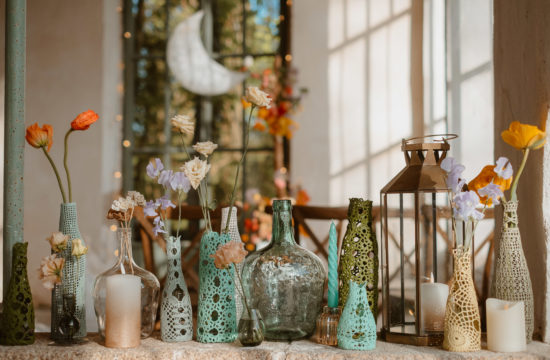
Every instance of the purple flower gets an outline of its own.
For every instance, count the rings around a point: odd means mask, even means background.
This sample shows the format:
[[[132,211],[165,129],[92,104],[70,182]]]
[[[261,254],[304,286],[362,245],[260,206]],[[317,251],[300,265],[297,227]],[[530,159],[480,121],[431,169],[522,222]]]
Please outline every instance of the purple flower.
[[[158,206],[153,200],[146,202],[146,204],[144,208],[144,214],[149,217],[156,216],[157,216],[157,214],[156,210]]]
[[[173,204],[166,194],[160,198],[156,200],[157,206],[161,205],[160,206],[162,210],[166,210],[169,207],[175,208],[175,204]]]
[[[164,223],[161,219],[160,216],[157,216],[154,220],[153,222],[155,226],[154,225],[153,231],[156,237],[160,233],[166,233],[166,231],[164,229]]]
[[[482,188],[479,189],[478,192],[479,195],[484,197],[486,196],[491,199],[494,204],[497,205],[499,204],[499,198],[503,196],[503,192],[499,186],[494,184],[492,181],[491,183]]]
[[[480,204],[480,200],[477,194],[473,191],[459,192],[453,199],[455,205],[453,210],[455,219],[466,221],[471,220],[479,220],[483,218],[484,214],[475,208]]]
[[[158,184],[160,184],[166,188],[169,188],[170,186],[170,181],[172,177],[173,171],[171,170],[164,170],[160,172],[160,175],[158,179]]]
[[[153,163],[152,161],[147,165],[146,170],[148,176],[153,179],[157,178],[162,170],[164,169],[162,162],[159,158],[155,158]]]
[[[190,182],[183,172],[175,172],[170,180],[170,184],[172,189],[179,192],[182,191],[186,193],[190,190]]]
[[[446,157],[441,163],[441,168],[448,173],[446,182],[448,187],[452,190],[453,193],[459,193],[466,182],[460,178],[465,168],[464,166],[458,163],[455,159],[451,157]]]
[[[495,173],[500,177],[505,180],[509,179],[513,174],[513,169],[511,164],[509,160],[505,157],[500,157],[496,162],[496,166],[494,169]]]

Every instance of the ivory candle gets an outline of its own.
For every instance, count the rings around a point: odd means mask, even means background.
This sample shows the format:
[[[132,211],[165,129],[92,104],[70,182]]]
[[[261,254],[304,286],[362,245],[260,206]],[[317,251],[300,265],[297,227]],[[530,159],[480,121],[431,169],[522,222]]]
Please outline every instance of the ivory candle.
[[[488,350],[499,352],[517,352],[526,350],[525,320],[524,309],[524,305],[523,301],[515,302],[511,302],[493,298],[486,299],[487,333],[487,342]]]
[[[444,325],[446,305],[449,290],[448,285],[434,282],[434,278],[432,273],[430,282],[421,284],[420,292],[421,298],[420,304],[421,314],[421,328],[425,331],[433,332],[444,331]]]
[[[141,279],[133,275],[121,274],[107,277],[106,282],[106,304],[105,333],[105,346],[113,348],[130,348],[140,346],[141,330]]]

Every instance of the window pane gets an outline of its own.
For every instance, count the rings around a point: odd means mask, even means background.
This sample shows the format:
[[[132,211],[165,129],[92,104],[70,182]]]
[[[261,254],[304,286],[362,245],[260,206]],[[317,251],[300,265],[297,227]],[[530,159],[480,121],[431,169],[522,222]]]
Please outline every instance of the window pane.
[[[213,198],[216,199],[217,203],[222,205],[229,204],[230,199],[233,188],[237,167],[241,157],[241,152],[230,152],[216,151],[212,156],[211,162],[212,166],[208,180]],[[238,201],[241,197],[242,181],[242,168],[241,170],[235,194],[235,197]]]
[[[278,51],[280,40],[278,27],[280,20],[280,0],[251,0],[249,3],[249,8],[247,12],[247,25],[246,29],[247,37],[247,52],[254,53],[272,53]]]
[[[165,30],[166,16],[165,0],[140,0],[134,2],[133,10],[135,18],[135,30],[136,54],[143,56],[153,55],[162,56],[165,51],[167,35]]]
[[[221,54],[227,54],[242,53],[242,1],[230,0],[217,0],[212,8],[214,21],[213,37],[214,41],[214,52]]]
[[[274,157],[272,152],[251,152],[247,154],[246,163],[246,189],[258,189],[262,196],[272,197],[276,196],[273,179],[274,173]]]

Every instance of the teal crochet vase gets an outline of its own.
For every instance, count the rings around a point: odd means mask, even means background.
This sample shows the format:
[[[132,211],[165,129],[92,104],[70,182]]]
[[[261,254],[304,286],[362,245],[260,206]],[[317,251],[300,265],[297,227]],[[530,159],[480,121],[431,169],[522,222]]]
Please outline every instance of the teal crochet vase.
[[[3,307],[2,330],[0,338],[0,344],[5,345],[29,345],[34,343],[35,339],[34,331],[35,327],[34,318],[34,311],[31,291],[27,274],[27,251],[28,243],[15,243],[13,249],[11,275],[6,296],[4,299]]]
[[[214,264],[214,260],[210,255],[214,254],[220,245],[224,244],[230,241],[230,236],[227,234],[220,234],[216,232],[208,231],[203,234],[200,244],[199,281],[199,296],[197,330],[197,341],[204,343],[211,343],[232,342],[236,340],[237,336],[236,311],[235,299],[234,272],[233,267],[221,270],[216,268]]]
[[[368,304],[367,297],[366,284],[358,284],[353,281],[349,281],[349,295],[339,322],[337,335],[338,339],[338,347],[347,350],[373,350],[376,346],[376,324],[371,310]]]
[[[191,301],[186,283],[184,279],[181,263],[181,246],[180,239],[170,235],[167,240],[167,253],[168,267],[167,280],[163,290],[161,304],[160,316],[161,328],[161,339],[166,342],[179,342],[192,340],[193,332],[193,322]]]
[[[53,340],[63,342],[78,341],[87,336],[86,326],[85,291],[86,255],[81,256],[79,259],[71,255],[72,251],[72,240],[77,238],[82,240],[83,246],[86,246],[79,232],[76,203],[62,203],[61,208],[59,227],[59,231],[66,235],[71,236],[66,249],[59,255],[65,259],[65,264],[63,269],[62,282],[61,286],[55,286],[52,292],[51,323],[51,336]],[[79,328],[68,340],[66,331],[64,331],[62,321],[66,316],[66,306],[64,309],[64,296],[71,298],[74,296],[74,317],[78,320]]]

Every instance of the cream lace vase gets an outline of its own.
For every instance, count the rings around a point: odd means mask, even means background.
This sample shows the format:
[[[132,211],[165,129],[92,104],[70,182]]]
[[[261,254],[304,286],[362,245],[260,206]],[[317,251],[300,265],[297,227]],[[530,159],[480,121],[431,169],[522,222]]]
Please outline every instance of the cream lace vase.
[[[481,340],[480,317],[477,300],[472,277],[471,266],[471,255],[469,250],[459,245],[458,249],[453,250],[454,264],[454,269],[453,278],[450,285],[450,291],[446,306],[443,348],[449,351],[460,352],[477,351],[481,350]]]
[[[238,229],[237,218],[237,210],[234,206],[232,209],[230,222],[228,232],[231,241],[234,241],[240,243],[242,242],[240,234]],[[234,277],[235,291],[235,299],[237,319],[237,325],[242,315],[243,309],[242,288],[240,282],[237,278],[236,272]],[[223,232],[226,226],[229,213],[229,206],[222,209],[221,233]],[[242,273],[243,262],[236,264],[237,270],[240,273]]]
[[[531,342],[534,328],[534,316],[533,293],[530,276],[522,246],[517,213],[518,201],[509,201],[503,204],[504,210],[500,245],[495,265],[495,274],[493,286],[493,296],[499,299],[509,301],[523,301],[525,305],[525,321],[526,339],[528,343]]]

